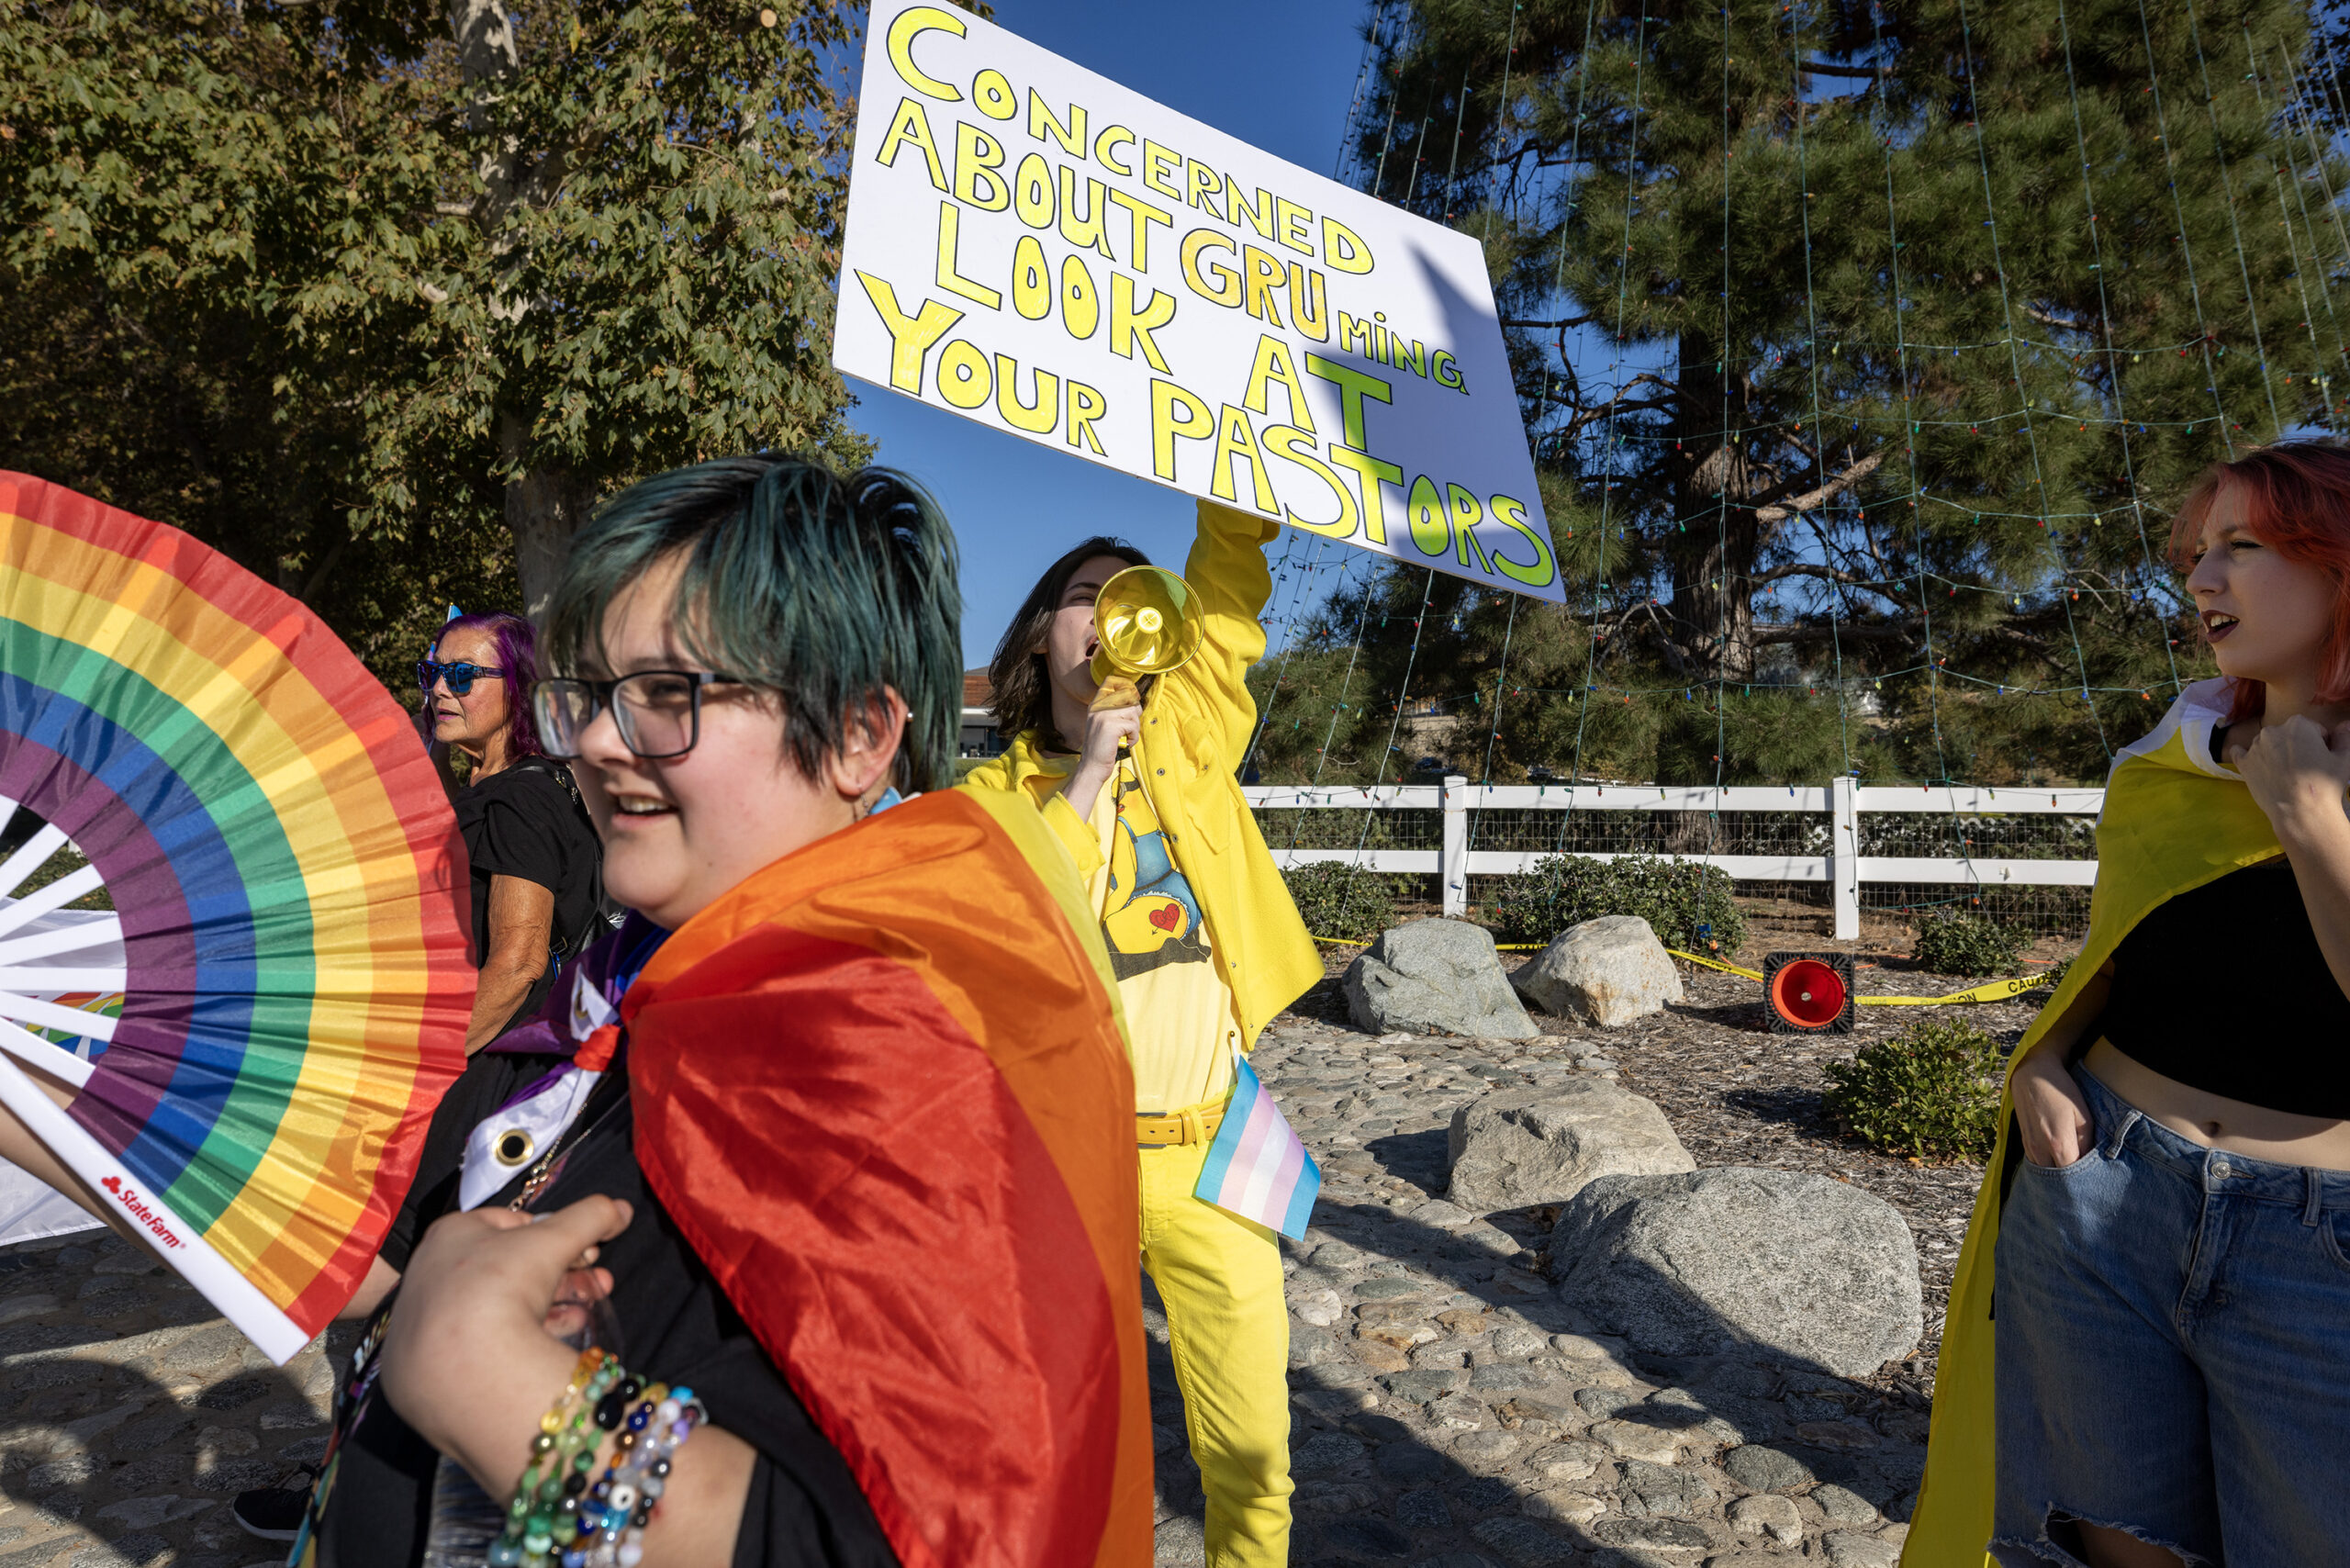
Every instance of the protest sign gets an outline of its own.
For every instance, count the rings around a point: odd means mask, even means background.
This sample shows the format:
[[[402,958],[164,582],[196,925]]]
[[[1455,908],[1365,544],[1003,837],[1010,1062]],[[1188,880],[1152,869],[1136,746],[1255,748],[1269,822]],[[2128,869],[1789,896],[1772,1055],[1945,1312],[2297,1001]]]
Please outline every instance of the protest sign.
[[[860,99],[834,356],[842,372],[1057,449],[1400,559],[1548,600],[1563,596],[1479,242],[1245,145],[961,11],[916,0],[874,0]]]

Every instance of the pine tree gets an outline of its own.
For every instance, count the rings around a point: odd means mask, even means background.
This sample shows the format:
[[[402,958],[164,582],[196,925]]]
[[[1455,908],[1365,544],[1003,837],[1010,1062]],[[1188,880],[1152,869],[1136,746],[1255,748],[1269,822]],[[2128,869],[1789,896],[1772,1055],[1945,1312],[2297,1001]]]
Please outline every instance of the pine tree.
[[[2143,733],[2178,682],[2209,671],[2165,554],[2170,506],[2207,464],[2288,432],[2336,428],[2349,314],[2340,193],[2350,179],[2320,121],[2331,84],[2309,50],[2310,17],[2290,0],[2104,0],[1698,6],[1631,0],[1412,0],[1383,16],[1379,77],[1357,122],[1357,168],[1380,196],[1484,237],[1561,559],[1583,573],[1562,613],[1521,607],[1505,672],[1480,608],[1449,648],[1418,652],[1418,678],[1503,709],[1472,726],[1512,767],[1568,766],[1557,737],[1578,727],[1588,770],[1593,721],[1620,707],[1647,711],[1655,778],[1693,783],[1863,777],[2100,779],[2110,750]],[[1517,662],[1530,622],[1557,620],[1533,644],[1569,655],[1539,671]],[[1639,744],[1614,713],[1603,751]]]

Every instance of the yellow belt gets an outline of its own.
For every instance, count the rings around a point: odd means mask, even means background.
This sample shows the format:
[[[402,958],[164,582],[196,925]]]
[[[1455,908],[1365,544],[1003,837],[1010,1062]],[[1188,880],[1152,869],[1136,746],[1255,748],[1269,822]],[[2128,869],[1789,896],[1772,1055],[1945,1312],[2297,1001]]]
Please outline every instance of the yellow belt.
[[[1136,1119],[1137,1147],[1148,1148],[1188,1145],[1211,1141],[1225,1116],[1223,1105],[1208,1109],[1190,1109],[1176,1113],[1155,1114],[1137,1114]]]

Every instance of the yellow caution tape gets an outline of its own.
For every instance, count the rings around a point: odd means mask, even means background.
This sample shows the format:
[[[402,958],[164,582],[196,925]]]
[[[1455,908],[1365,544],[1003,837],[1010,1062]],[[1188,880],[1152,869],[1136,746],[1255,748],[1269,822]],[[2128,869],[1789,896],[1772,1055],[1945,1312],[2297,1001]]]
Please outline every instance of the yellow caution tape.
[[[2046,987],[2045,978],[2014,977],[1947,995],[1930,997],[1856,995],[1852,1000],[1859,1005],[1925,1006],[2008,1000],[2027,991]],[[1762,982],[1765,977],[1757,971],[1677,949],[1666,949],[1674,956],[1716,969]]]
[[[1857,995],[1852,999],[1857,1005],[1924,1006],[2005,1001],[2031,991],[2048,988],[2046,978],[2026,976],[1998,980],[1963,991],[1935,997]],[[1766,978],[1761,972],[1682,950],[1667,948],[1668,954],[1702,966],[1761,982]],[[1495,945],[1499,951],[1535,951],[1543,948],[1543,944]],[[1367,942],[1315,935],[1315,940],[1336,945],[1368,946]]]

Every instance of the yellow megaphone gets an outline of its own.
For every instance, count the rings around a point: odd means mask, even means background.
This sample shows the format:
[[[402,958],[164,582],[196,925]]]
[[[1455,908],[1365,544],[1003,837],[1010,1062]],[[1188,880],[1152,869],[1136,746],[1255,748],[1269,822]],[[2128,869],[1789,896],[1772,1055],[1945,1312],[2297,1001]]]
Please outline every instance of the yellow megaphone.
[[[1091,668],[1101,689],[1091,706],[1096,711],[1134,705],[1138,700],[1136,678],[1166,673],[1182,666],[1196,654],[1204,636],[1192,588],[1180,575],[1155,566],[1135,566],[1121,571],[1103,584],[1095,601],[1094,619],[1099,645]]]

